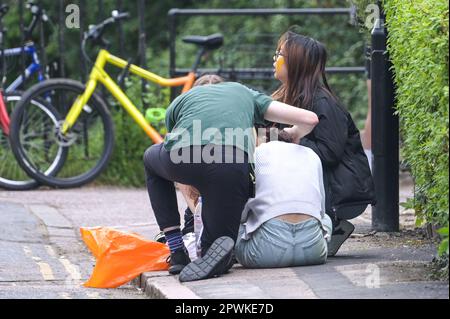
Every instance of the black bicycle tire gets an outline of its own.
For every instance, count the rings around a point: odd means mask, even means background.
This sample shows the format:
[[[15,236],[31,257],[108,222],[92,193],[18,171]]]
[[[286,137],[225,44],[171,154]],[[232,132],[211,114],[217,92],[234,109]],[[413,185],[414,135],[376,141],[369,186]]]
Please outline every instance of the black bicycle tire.
[[[5,190],[20,191],[31,190],[37,188],[41,184],[30,177],[30,180],[13,180],[5,178],[0,176],[0,188],[7,189]],[[44,101],[39,101],[41,107],[45,107],[55,118],[59,120],[61,119],[58,112],[50,105]],[[8,92],[3,94],[4,98],[17,97],[19,102],[21,100],[23,93],[22,91],[14,91],[12,92]],[[56,165],[52,173],[56,173],[61,167],[58,165]],[[66,156],[67,154],[62,153],[62,156]],[[10,148],[12,146],[8,143]]]
[[[58,111],[51,105],[45,101],[41,99],[35,99],[40,105],[41,108],[45,108],[47,112],[52,114],[54,118],[58,121],[62,119]],[[51,174],[56,174],[61,169],[64,162],[67,156],[67,150],[61,149],[61,155],[58,160],[56,164],[51,165],[55,167],[47,173]],[[12,114],[9,122],[11,122],[10,127],[10,146],[13,153],[15,157],[13,142],[12,143],[11,138]],[[20,187],[15,187],[17,188],[13,189],[14,187],[7,188],[11,190],[29,190],[33,188],[27,188],[24,186]],[[34,179],[36,183],[36,187],[41,185],[40,181],[35,180],[31,175],[30,178]],[[17,161],[20,167],[23,169],[23,166]],[[20,93],[22,99],[24,93]],[[24,170],[26,174],[28,171]]]
[[[36,180],[32,179],[21,181],[14,180],[10,179],[0,176],[0,188],[8,190],[16,191],[31,190],[36,188],[40,185],[39,184]],[[6,101],[8,97],[19,97],[19,100],[22,94],[22,92],[15,91],[17,92],[15,92],[10,92],[6,93],[6,92],[3,93],[3,97],[6,103]]]
[[[110,114],[104,101],[95,92],[91,97],[102,120],[105,128],[105,149],[100,159],[95,167],[82,175],[68,178],[60,179],[51,175],[46,175],[41,172],[34,169],[27,161],[22,147],[20,143],[19,133],[20,127],[18,123],[24,108],[34,96],[39,96],[44,92],[50,91],[57,88],[73,89],[81,93],[85,91],[85,85],[80,82],[74,80],[62,78],[54,78],[38,83],[25,92],[20,103],[18,104],[11,117],[10,140],[11,138],[13,152],[19,164],[26,172],[30,176],[42,184],[55,188],[69,188],[80,187],[93,181],[97,176],[101,174],[106,167],[112,154],[114,146],[114,125]]]

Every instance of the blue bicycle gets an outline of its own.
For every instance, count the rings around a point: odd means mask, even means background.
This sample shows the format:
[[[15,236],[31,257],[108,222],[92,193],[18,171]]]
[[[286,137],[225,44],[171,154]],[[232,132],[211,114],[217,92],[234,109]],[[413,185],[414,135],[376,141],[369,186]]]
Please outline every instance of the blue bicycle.
[[[40,63],[35,44],[31,39],[32,34],[39,21],[47,22],[49,20],[44,10],[39,5],[29,2],[26,7],[30,9],[32,16],[32,21],[25,31],[26,44],[21,47],[3,49],[3,42],[5,31],[2,25],[2,19],[8,10],[8,5],[0,5],[0,59],[1,73],[2,75],[0,93],[0,187],[12,190],[25,190],[35,188],[39,183],[29,178],[16,162],[9,144],[9,116],[17,103],[21,98],[21,92],[18,91],[27,80],[37,74],[37,80],[41,81],[45,80],[44,71]],[[21,74],[3,91],[2,89],[5,85],[7,72],[6,67],[6,59],[12,57],[21,56],[23,53],[31,62]],[[35,114],[28,114],[29,117],[33,116],[37,118],[44,116],[57,121],[56,111],[44,101],[32,101],[36,106]]]
[[[33,42],[29,42],[22,47],[13,48],[9,49],[5,49],[3,52],[4,57],[22,56],[22,51],[27,56],[31,58],[31,62],[24,71],[23,74],[19,75],[5,90],[6,93],[11,92],[17,91],[25,81],[35,74],[37,73],[37,78],[39,82],[46,80],[37,54],[37,50],[35,45]]]

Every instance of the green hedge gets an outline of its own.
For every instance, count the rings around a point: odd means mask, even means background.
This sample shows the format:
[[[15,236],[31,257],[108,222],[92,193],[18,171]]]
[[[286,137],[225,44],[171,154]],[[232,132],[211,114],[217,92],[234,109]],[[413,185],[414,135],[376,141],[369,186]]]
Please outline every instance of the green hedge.
[[[292,24],[298,24],[303,33],[317,38],[325,43],[330,54],[329,66],[353,66],[364,65],[364,38],[355,27],[349,24],[348,15],[328,16],[285,16],[277,15],[272,17],[250,17],[245,16],[229,17],[189,17],[179,18],[177,33],[177,68],[188,68],[192,65],[197,47],[181,42],[183,36],[195,34],[205,35],[220,32],[224,35],[225,40],[222,48],[209,54],[202,62],[201,67],[212,68],[272,67],[272,58],[278,38]],[[112,159],[108,164],[106,171],[95,181],[100,184],[104,184],[141,187],[145,184],[142,158],[145,151],[152,143],[137,125],[117,104],[113,99],[109,99],[116,130],[115,148]],[[332,75],[329,80],[330,85],[350,112],[360,128],[364,125],[367,109],[367,92],[364,74],[352,74],[348,75]],[[168,39],[167,23],[156,24],[153,20],[147,24],[148,32],[147,66],[153,72],[163,76],[168,76],[169,51],[167,43],[155,42],[155,36]],[[281,0],[276,2],[269,0],[256,0],[250,3],[243,0],[222,1],[218,0],[199,0],[189,7],[208,8],[223,8],[320,7],[326,5],[320,0]],[[144,96],[149,107],[167,107],[169,103],[169,89],[163,89],[153,83],[148,84],[148,93]],[[137,25],[132,19],[125,22],[126,45],[124,58],[132,57],[136,52],[129,49],[137,44],[135,37]],[[140,110],[144,110],[142,103],[141,81],[135,77],[130,77],[127,94]],[[279,84],[276,80],[266,81],[242,81],[247,84],[271,94]],[[114,44],[110,52],[118,54],[118,38],[114,36],[112,27],[105,36]],[[67,69],[71,77],[77,77],[76,72],[79,68],[77,59],[68,59],[65,66],[72,62],[72,67]],[[328,0],[326,7],[345,7],[349,5],[345,0]],[[168,10],[148,4],[150,13],[157,12],[164,17]],[[186,0],[169,0],[173,7],[182,8],[188,6]],[[136,15],[136,2],[127,3],[125,8]],[[106,12],[113,8],[116,0],[105,0]],[[76,46],[66,46],[75,56],[78,52]],[[118,73],[116,68],[109,68],[113,77]],[[90,17],[89,21],[93,22],[95,17]],[[95,3],[92,7],[95,14]],[[92,55],[96,52],[93,48]],[[105,94],[110,98],[110,93]]]
[[[448,177],[449,135],[449,75],[448,71],[449,63],[449,8],[447,0],[417,0],[413,1],[395,0],[385,0],[384,4],[389,35],[388,48],[394,66],[395,80],[397,91],[397,108],[401,123],[401,127],[404,144],[404,155],[411,168],[416,183],[416,192],[413,204],[416,211],[419,223],[427,222],[445,228],[439,232],[443,235],[443,243],[439,251],[448,253],[449,189]]]
[[[394,0],[384,1],[389,32],[388,48],[394,67],[395,81],[397,88],[397,108],[401,121],[401,128],[404,141],[404,155],[411,168],[416,184],[416,191],[414,205],[418,218],[419,223],[425,221],[444,228],[441,232],[444,238],[441,252],[448,251],[448,136],[448,105],[449,101],[448,92],[448,35],[448,0],[418,0],[414,1]]]
[[[412,174],[415,180],[415,198],[408,202],[408,206],[415,209],[417,217],[417,224],[430,223],[440,228],[439,233],[443,237],[438,253],[448,255],[449,191],[448,177],[449,135],[448,105],[449,101],[449,52],[449,8],[447,0],[417,0],[413,1],[395,0],[384,0],[383,4],[386,15],[386,21],[389,34],[388,48],[393,66],[397,97],[396,107],[399,115],[403,142],[402,155],[411,168]],[[357,7],[360,25],[368,37],[371,31],[363,26],[370,11],[366,11],[371,0],[351,0]]]
[[[441,228],[437,231],[442,237],[439,253],[448,255],[449,194],[448,173],[449,139],[449,106],[449,52],[449,8],[447,0],[417,0],[413,1],[395,0],[383,0],[387,26],[389,34],[388,48],[393,66],[397,97],[396,107],[399,115],[403,143],[402,156],[411,168],[415,183],[415,198],[409,201],[406,206],[414,208],[417,216],[417,224],[429,223]],[[360,27],[368,38],[371,30],[364,25],[371,11],[367,8],[372,2],[368,0],[350,0],[351,4],[356,4]]]

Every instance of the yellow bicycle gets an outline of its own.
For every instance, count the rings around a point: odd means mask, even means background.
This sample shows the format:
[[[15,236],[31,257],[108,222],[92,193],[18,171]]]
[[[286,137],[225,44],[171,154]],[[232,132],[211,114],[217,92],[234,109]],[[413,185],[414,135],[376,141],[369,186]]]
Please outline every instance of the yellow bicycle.
[[[114,131],[113,122],[105,102],[95,91],[99,82],[107,89],[154,143],[160,143],[163,139],[160,135],[146,120],[144,116],[105,70],[105,66],[109,64],[125,70],[124,74],[130,72],[144,79],[162,86],[183,86],[182,92],[189,90],[193,85],[197,68],[203,55],[208,51],[219,48],[223,43],[223,37],[219,33],[208,36],[191,36],[183,38],[184,42],[195,44],[199,47],[196,60],[187,76],[172,78],[164,78],[113,55],[104,49],[100,49],[86,85],[70,79],[51,79],[40,83],[27,90],[18,104],[11,118],[10,139],[12,149],[19,164],[30,177],[45,185],[61,188],[77,187],[90,182],[98,176],[106,166],[112,153],[114,142]],[[87,39],[103,45],[107,43],[103,35],[106,26],[128,17],[128,13],[119,13],[114,10],[112,16],[101,23],[92,27],[85,33],[82,45],[82,52],[88,58],[85,50]],[[53,117],[49,119],[44,108],[36,110],[32,102],[36,100],[49,105],[60,113]],[[55,165],[55,159],[58,154],[58,159]]]

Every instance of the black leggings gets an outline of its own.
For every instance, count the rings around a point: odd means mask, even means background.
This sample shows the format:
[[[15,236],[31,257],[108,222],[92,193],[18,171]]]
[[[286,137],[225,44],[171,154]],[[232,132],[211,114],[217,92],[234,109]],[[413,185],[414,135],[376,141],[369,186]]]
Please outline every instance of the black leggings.
[[[149,147],[144,155],[144,162],[146,174],[146,181],[151,204],[158,224],[161,230],[170,227],[180,225],[180,214],[178,210],[177,199],[174,182],[191,185],[198,189],[202,197],[202,209],[203,233],[201,238],[202,246],[202,253],[206,252],[214,240],[222,236],[227,236],[236,241],[242,212],[249,197],[249,167],[247,154],[234,147],[226,146],[219,146],[213,149],[210,154],[215,155],[219,152],[223,163],[208,163],[202,158],[193,163],[193,154],[199,154],[206,146],[194,146],[176,151],[179,155],[180,152],[189,151],[191,155],[189,163],[175,163],[171,161],[170,153],[160,144]],[[239,157],[242,162],[224,163],[225,154],[230,155],[230,150],[235,158]]]

